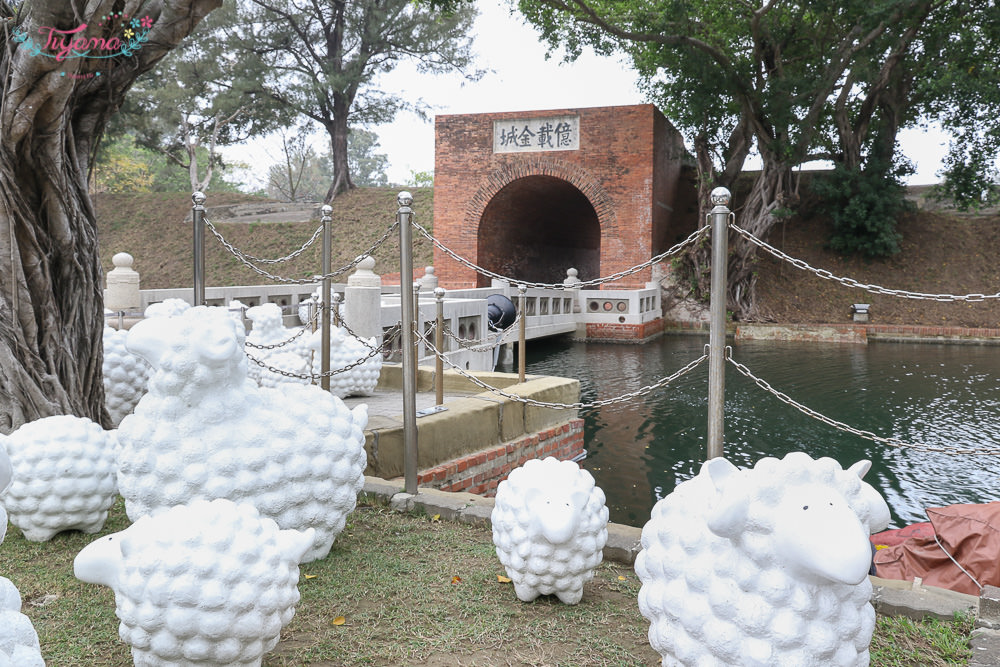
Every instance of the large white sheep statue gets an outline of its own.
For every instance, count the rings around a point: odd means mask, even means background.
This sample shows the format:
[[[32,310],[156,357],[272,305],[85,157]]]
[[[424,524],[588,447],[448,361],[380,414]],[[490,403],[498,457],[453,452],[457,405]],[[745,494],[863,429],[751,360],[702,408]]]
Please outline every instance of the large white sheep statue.
[[[99,532],[117,495],[116,481],[118,446],[114,431],[106,431],[98,424],[86,418],[69,415],[56,415],[23,424],[6,438],[5,445],[13,470],[13,481],[7,491],[0,493],[0,500],[9,514],[11,523],[20,528],[28,541],[46,542],[59,532],[76,528],[87,533]]]
[[[39,639],[28,617],[21,613],[21,596],[12,582],[4,577],[0,576],[0,667],[44,667],[45,663],[41,655]],[[11,485],[13,477],[13,468],[4,448],[5,437],[0,434],[0,495]],[[8,519],[2,504],[0,505],[0,545],[4,541]]]
[[[751,469],[740,470],[723,458],[707,460],[696,477],[683,483],[656,504],[643,531],[635,568],[641,582],[639,610],[650,622],[649,639],[665,666],[816,666],[867,666],[876,613],[869,602],[873,590],[867,576],[871,561],[870,534],[887,526],[890,512],[883,498],[861,479],[871,464],[863,460],[845,470],[831,458],[814,459],[797,451],[781,459],[763,458]]]
[[[74,562],[74,575],[82,581],[106,585],[114,590],[120,638],[130,646],[136,667],[196,666],[260,666],[264,655],[277,644],[281,628],[291,620],[300,597],[297,588],[300,557],[313,546],[313,531],[280,530],[275,522],[260,515],[252,506],[219,499],[178,506],[152,517],[144,517],[125,530],[98,539],[80,551]]]
[[[608,511],[603,491],[597,487],[591,474],[574,462],[548,457],[542,460],[533,459],[516,469],[498,486],[491,518],[493,539],[498,557],[513,582],[516,595],[522,601],[529,602],[541,595],[555,594],[565,604],[576,604],[581,600],[585,583],[593,578],[594,571],[601,563],[607,536]]]
[[[350,410],[337,398],[312,385],[284,384],[275,389],[260,388],[248,379],[244,329],[220,308],[194,307],[179,316],[141,321],[130,329],[127,346],[154,366],[148,392],[117,429],[121,443],[119,488],[131,521],[197,499],[227,498],[237,502],[249,502],[284,529],[316,528],[315,541],[302,562],[323,558],[344,526],[347,515],[354,509],[366,465],[363,430],[367,423],[367,405]]]

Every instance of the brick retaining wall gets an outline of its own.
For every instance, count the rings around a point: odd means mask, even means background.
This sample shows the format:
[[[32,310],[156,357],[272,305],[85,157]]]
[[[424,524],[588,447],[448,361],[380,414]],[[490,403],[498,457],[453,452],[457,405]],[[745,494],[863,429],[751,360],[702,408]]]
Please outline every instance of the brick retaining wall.
[[[662,317],[648,322],[636,324],[602,323],[586,323],[586,340],[617,342],[643,342],[664,332],[664,321]]]
[[[462,491],[479,495],[493,496],[498,485],[514,469],[531,459],[552,456],[562,460],[571,459],[584,452],[583,420],[578,418],[532,434],[523,436],[507,443],[484,449],[419,472],[417,478],[418,486],[427,486],[450,492]]]

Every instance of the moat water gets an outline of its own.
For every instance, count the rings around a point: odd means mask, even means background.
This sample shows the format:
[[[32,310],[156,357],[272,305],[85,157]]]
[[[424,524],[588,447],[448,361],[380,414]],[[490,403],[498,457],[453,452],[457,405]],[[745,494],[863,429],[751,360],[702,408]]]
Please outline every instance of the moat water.
[[[967,345],[883,343],[865,345],[768,342],[735,343],[733,357],[780,392],[830,418],[881,436],[940,448],[1000,447],[1000,347]],[[726,364],[725,456],[739,467],[750,467],[763,456],[781,457],[792,450],[836,458],[845,467],[862,458],[874,463],[865,479],[883,494],[892,511],[894,527],[925,520],[925,507],[1000,500],[1000,457],[955,455],[891,448],[833,428],[782,403]],[[642,527],[656,501],[696,474],[705,457],[707,412],[707,361],[666,388],[614,405],[582,411],[588,457],[583,463],[606,493],[612,521]],[[527,373],[578,378],[583,402],[612,398],[642,388],[672,373],[702,354],[708,336],[666,336],[646,345],[580,343],[561,338],[533,341],[527,345]]]

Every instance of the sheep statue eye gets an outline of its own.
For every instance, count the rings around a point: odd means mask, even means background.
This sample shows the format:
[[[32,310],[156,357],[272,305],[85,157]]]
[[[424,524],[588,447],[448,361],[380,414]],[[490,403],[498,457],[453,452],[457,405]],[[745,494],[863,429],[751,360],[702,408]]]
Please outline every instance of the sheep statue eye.
[[[808,505],[804,505],[802,509],[804,510],[808,510],[809,508],[809,506]]]

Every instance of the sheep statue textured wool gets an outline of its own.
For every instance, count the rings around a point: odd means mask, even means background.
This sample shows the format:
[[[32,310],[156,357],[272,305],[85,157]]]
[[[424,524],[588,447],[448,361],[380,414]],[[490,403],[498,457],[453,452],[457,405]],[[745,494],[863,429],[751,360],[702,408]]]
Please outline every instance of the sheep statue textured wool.
[[[113,423],[117,426],[125,416],[130,413],[146,390],[146,386],[151,372],[150,366],[141,358],[131,353],[126,349],[125,342],[128,332],[105,326],[103,334],[103,383],[105,391],[105,405],[108,410]]]
[[[0,667],[44,667],[45,663],[41,656],[38,636],[28,618],[20,613],[21,601],[19,592],[10,580],[0,576]],[[13,469],[4,447],[5,437],[0,434],[0,495],[8,488],[12,481]],[[2,505],[0,505],[0,545],[4,540],[8,518]]]
[[[554,594],[565,604],[576,604],[581,600],[585,583],[593,578],[594,570],[600,565],[607,536],[608,511],[603,491],[595,485],[592,475],[573,462],[549,457],[543,460],[532,459],[511,472],[508,478],[499,484],[491,517],[494,544],[499,558],[513,582],[517,598],[528,603],[540,595]]]
[[[114,591],[121,640],[130,645],[136,667],[174,667],[259,666],[263,656],[277,644],[281,628],[293,618],[298,598],[299,561],[313,543],[312,531],[280,530],[275,522],[260,515],[252,506],[219,499],[174,507],[154,517],[144,517],[123,531],[106,536],[85,547],[74,560],[74,573],[81,581],[106,585]]]
[[[334,371],[358,364],[345,371],[332,374],[330,378],[330,392],[340,398],[351,396],[366,396],[372,394],[377,384],[381,372],[382,362],[382,353],[373,354],[372,350],[379,345],[374,336],[366,341],[352,335],[343,327],[331,326],[330,341],[330,369]],[[313,364],[315,372],[319,373],[319,361],[322,348],[322,338],[320,330],[312,334],[309,344],[315,352]]]
[[[247,317],[253,322],[253,326],[246,339],[247,353],[255,359],[266,365],[285,371],[292,376],[275,373],[250,359],[248,366],[248,376],[260,386],[275,387],[283,383],[309,384],[312,370],[312,351],[309,347],[307,335],[300,335],[296,338],[297,331],[284,327],[281,309],[277,304],[267,303],[247,309]],[[273,346],[288,342],[282,346],[269,349],[254,346]]]
[[[121,448],[118,482],[131,521],[195,499],[227,498],[237,502],[248,502],[284,529],[316,528],[315,541],[302,562],[325,557],[356,503],[366,465],[363,430],[367,423],[367,406],[361,404],[352,411],[330,393],[311,385],[284,384],[275,389],[259,388],[247,376],[244,329],[220,308],[193,307],[180,316],[140,321],[129,331],[128,348],[151,363],[154,368],[147,393],[117,429]]]
[[[13,469],[13,481],[8,490],[0,494],[0,500],[9,514],[11,523],[20,528],[27,540],[38,542],[47,541],[61,531],[75,529],[88,533],[99,532],[117,495],[116,482],[118,444],[114,431],[105,431],[100,425],[85,418],[68,415],[57,415],[24,424],[3,441]]]
[[[639,594],[639,611],[650,621],[649,640],[665,666],[863,666],[869,664],[869,644],[875,624],[875,613],[869,601],[873,590],[867,576],[872,559],[868,536],[889,524],[889,509],[881,496],[861,479],[871,465],[864,460],[845,470],[831,458],[817,460],[797,451],[782,459],[764,458],[752,469],[740,470],[721,457],[704,463],[698,476],[677,486],[674,492],[658,502],[642,532],[642,547],[634,566],[642,584]]]

